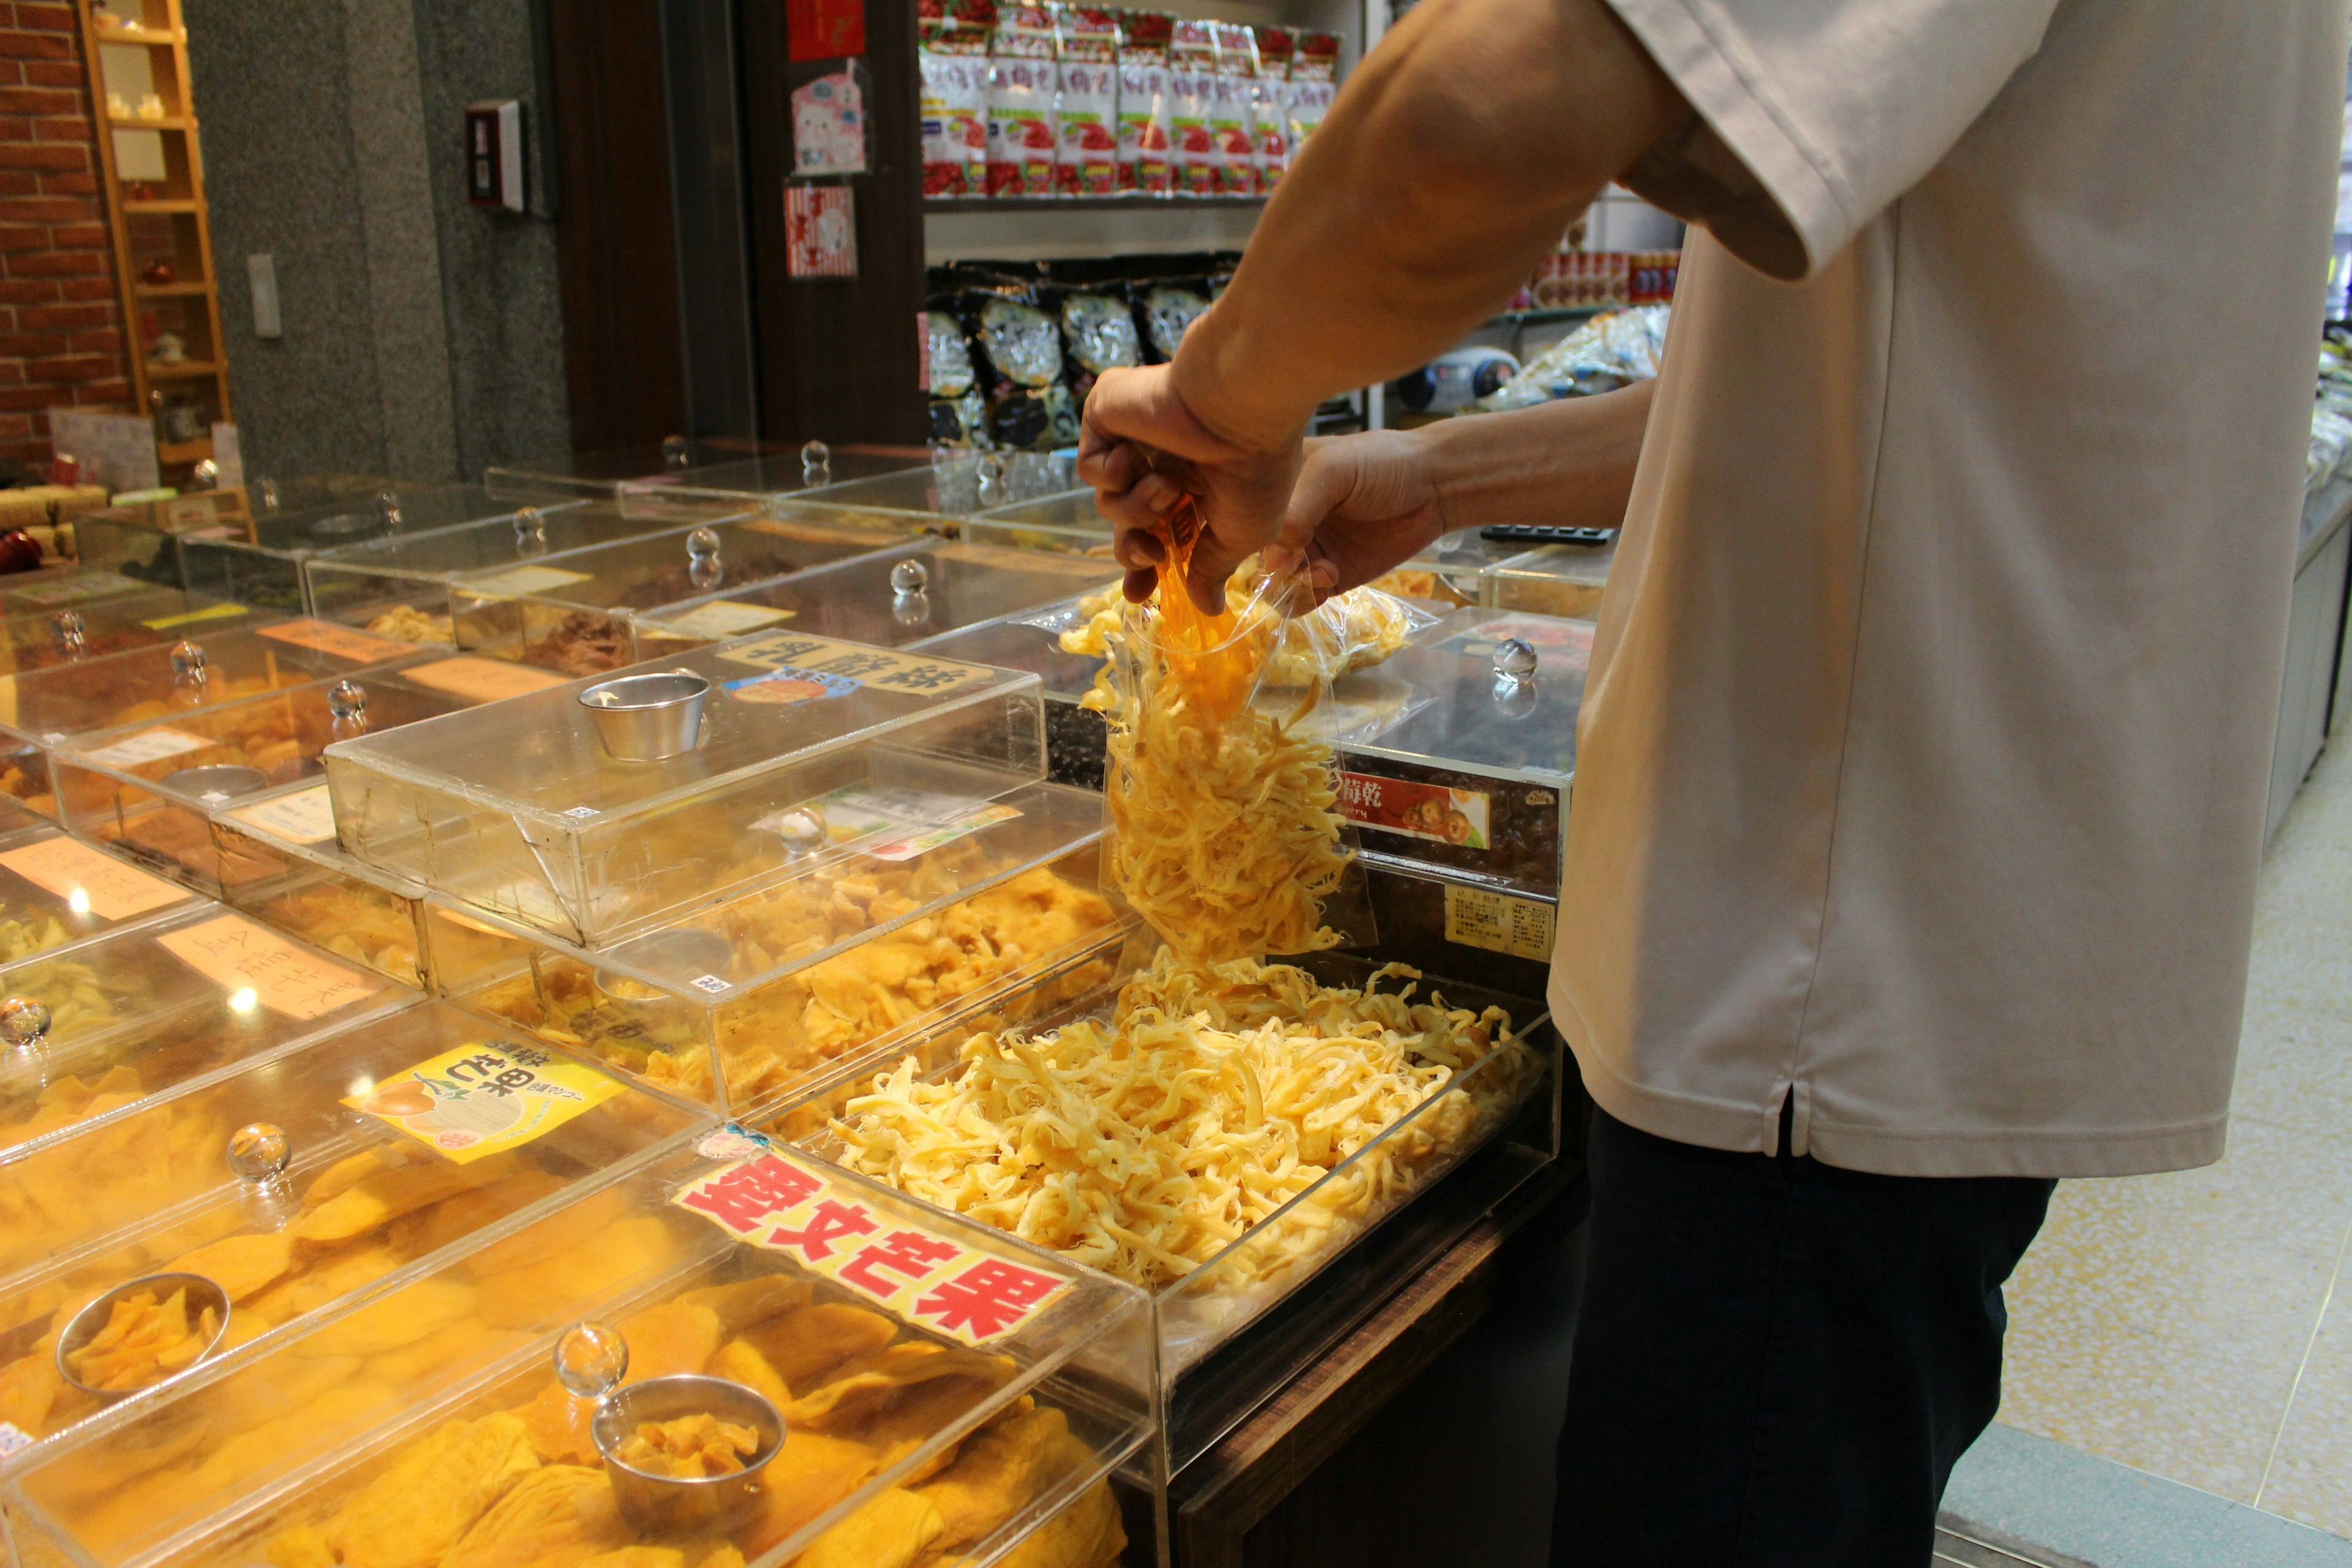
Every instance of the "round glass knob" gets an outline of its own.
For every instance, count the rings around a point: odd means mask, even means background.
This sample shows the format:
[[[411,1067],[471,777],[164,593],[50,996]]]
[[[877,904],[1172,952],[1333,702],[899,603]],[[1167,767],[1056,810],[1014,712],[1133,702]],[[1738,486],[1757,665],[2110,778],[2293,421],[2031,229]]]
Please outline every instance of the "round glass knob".
[[[183,683],[203,681],[208,675],[208,659],[204,648],[192,639],[183,639],[173,647],[170,656],[171,668],[175,680]]]
[[[517,511],[513,522],[518,557],[530,557],[544,553],[548,547],[543,516],[536,508],[523,507]]]
[[[616,1329],[600,1321],[582,1321],[567,1331],[557,1343],[552,1356],[556,1379],[572,1394],[587,1400],[600,1400],[620,1384],[626,1373],[630,1354],[625,1341]]]
[[[812,440],[803,445],[800,452],[805,475],[814,475],[828,471],[830,464],[830,447],[823,441]]]
[[[46,1005],[33,998],[19,994],[13,994],[0,1001],[0,1031],[12,1044],[22,1046],[37,1043],[45,1037],[51,1026],[51,1011]]]
[[[206,458],[199,461],[194,467],[192,475],[192,480],[195,488],[208,489],[217,487],[218,467],[214,459]]]
[[[716,531],[706,526],[698,528],[690,532],[686,542],[688,552],[691,558],[700,559],[717,555],[721,550],[722,542]]]
[[[889,577],[890,586],[895,594],[907,595],[925,592],[928,587],[929,574],[927,566],[919,560],[908,558],[898,561],[891,570]]]
[[[227,1146],[227,1163],[235,1174],[248,1181],[267,1181],[283,1174],[290,1162],[290,1141],[283,1129],[272,1123],[257,1122],[241,1128],[230,1135]]]
[[[929,620],[932,607],[928,593],[895,594],[891,601],[894,619],[898,626],[910,628],[922,626]]]
[[[87,651],[88,646],[85,620],[79,612],[68,610],[59,612],[52,618],[53,632],[60,650],[70,657],[78,657]]]
[[[327,700],[331,717],[339,723],[348,723],[364,720],[368,702],[366,690],[354,682],[347,679],[339,681],[329,690]]]
[[[814,852],[826,843],[827,832],[825,820],[821,811],[812,806],[800,806],[785,811],[777,820],[775,828],[790,854],[799,856]]]
[[[388,531],[400,529],[403,522],[403,512],[397,495],[392,491],[387,490],[378,493],[375,503],[380,523]]]
[[[672,435],[663,440],[661,447],[664,467],[670,469],[679,469],[688,466],[689,443],[682,435]]]
[[[268,477],[260,477],[254,481],[254,489],[265,510],[276,511],[279,505],[279,492],[278,485],[274,479]]]
[[[1496,647],[1492,657],[1493,667],[1497,674],[1517,679],[1532,676],[1538,669],[1538,658],[1535,650],[1525,639],[1507,638]]]

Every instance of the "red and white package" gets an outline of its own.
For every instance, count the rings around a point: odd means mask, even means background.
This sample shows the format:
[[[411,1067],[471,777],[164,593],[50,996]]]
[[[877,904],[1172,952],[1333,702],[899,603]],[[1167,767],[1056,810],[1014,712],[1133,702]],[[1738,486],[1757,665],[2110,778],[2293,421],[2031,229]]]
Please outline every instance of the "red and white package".
[[[1288,166],[1288,79],[1294,40],[1285,28],[1261,26],[1255,29],[1258,64],[1250,100],[1250,123],[1260,188],[1269,194],[1278,185]]]
[[[1217,90],[1218,50],[1212,21],[1179,18],[1172,28],[1169,76],[1173,170],[1177,190],[1192,195],[1213,195],[1221,189],[1218,153],[1211,125]]]
[[[919,0],[920,106],[925,195],[980,195],[984,191],[988,110],[988,50],[996,16],[992,0]]]
[[[1173,188],[1171,160],[1170,77],[1170,46],[1173,18],[1159,13],[1130,11],[1120,13],[1118,126],[1118,190],[1165,195]]]
[[[1055,24],[1050,8],[1040,4],[1001,6],[989,60],[986,190],[991,196],[1049,195],[1055,184],[1055,103],[1059,81]]]
[[[1119,26],[1112,12],[1103,8],[1059,4],[1055,7],[1058,35],[1060,89],[1056,110],[1057,143],[1056,187],[1063,195],[1110,195],[1117,187],[1118,63]]]
[[[1245,24],[1213,23],[1216,54],[1215,89],[1210,112],[1210,129],[1216,153],[1219,191],[1230,195],[1256,195],[1260,189],[1255,143],[1250,126],[1250,108],[1256,73],[1257,56],[1254,33]]]
[[[1294,163],[1327,114],[1337,91],[1339,41],[1334,35],[1303,32],[1296,35],[1288,84],[1289,159]]]

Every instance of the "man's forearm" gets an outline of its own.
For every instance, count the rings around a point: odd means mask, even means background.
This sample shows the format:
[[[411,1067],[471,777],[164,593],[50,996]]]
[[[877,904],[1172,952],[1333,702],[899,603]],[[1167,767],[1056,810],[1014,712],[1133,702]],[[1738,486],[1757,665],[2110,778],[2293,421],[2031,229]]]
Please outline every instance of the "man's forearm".
[[[1573,216],[1612,177],[1688,116],[1687,106],[1601,0],[1423,0],[1363,63],[1267,206],[1230,289],[1188,335],[1172,374],[1186,405],[1221,437],[1245,449],[1271,448],[1289,440],[1325,396],[1398,374],[1444,350],[1505,301]]]
[[[1558,400],[1518,411],[1444,420],[1413,433],[1438,500],[1446,531],[1501,524],[1541,524],[1615,528],[1624,516],[1655,384],[1645,382],[1601,395]]]

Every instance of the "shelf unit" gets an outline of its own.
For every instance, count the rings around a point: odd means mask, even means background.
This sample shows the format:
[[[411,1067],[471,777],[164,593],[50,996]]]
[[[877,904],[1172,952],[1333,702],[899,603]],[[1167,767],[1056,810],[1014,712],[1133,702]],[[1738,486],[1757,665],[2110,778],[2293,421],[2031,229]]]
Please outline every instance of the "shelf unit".
[[[109,216],[135,408],[156,420],[159,463],[168,484],[213,454],[210,426],[233,418],[200,150],[181,0],[77,0],[83,37],[86,71],[93,109],[100,125],[100,174]],[[152,92],[164,109],[159,119],[110,112],[109,56],[124,70],[112,90],[128,105]],[[167,361],[152,357],[153,342],[166,331],[183,340],[184,358]],[[166,408],[200,433],[194,438],[164,441]],[[159,261],[172,268],[171,282],[147,283],[141,273]],[[127,152],[123,137],[154,136],[155,145]],[[160,162],[161,175],[142,178],[137,172],[148,158]]]

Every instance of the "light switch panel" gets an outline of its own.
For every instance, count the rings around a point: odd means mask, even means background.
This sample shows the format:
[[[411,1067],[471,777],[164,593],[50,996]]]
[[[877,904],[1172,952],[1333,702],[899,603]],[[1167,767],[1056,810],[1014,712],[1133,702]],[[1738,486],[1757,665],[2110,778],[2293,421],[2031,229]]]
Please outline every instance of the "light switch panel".
[[[247,258],[254,328],[257,338],[277,339],[284,336],[273,255],[255,254]]]

